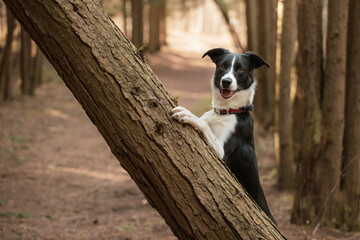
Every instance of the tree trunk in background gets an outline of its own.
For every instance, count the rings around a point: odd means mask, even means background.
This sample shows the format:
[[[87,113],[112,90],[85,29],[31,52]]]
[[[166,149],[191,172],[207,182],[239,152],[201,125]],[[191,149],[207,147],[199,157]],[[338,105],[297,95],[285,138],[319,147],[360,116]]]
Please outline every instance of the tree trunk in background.
[[[313,203],[319,215],[324,211],[323,216],[323,220],[326,225],[339,227],[344,224],[343,211],[341,200],[340,184],[343,149],[345,103],[346,62],[347,29],[348,13],[349,9],[348,0],[329,0],[328,9],[328,20],[326,52],[326,61],[324,75],[324,83],[322,107],[323,113],[323,121],[326,134],[326,141],[324,150],[315,165],[316,171],[315,181],[316,193],[314,191]]]
[[[160,4],[164,4],[158,0],[153,0],[151,1],[150,2],[150,28],[149,33],[150,31],[149,38],[149,51],[153,53],[160,50]]]
[[[21,82],[21,89],[23,94],[26,95],[33,95],[34,93],[32,84],[31,79],[31,40],[27,33],[25,32],[23,28],[21,28],[21,43],[20,62]]]
[[[350,0],[349,11],[348,35],[347,62],[346,98],[344,147],[343,172],[342,192],[344,192],[345,212],[345,220],[347,229],[360,231],[360,159],[360,154],[359,150],[360,142],[360,126],[359,122],[360,116],[360,36],[360,2],[357,0]]]
[[[126,37],[127,35],[128,37],[127,26],[127,6],[126,8],[127,4],[127,0],[122,0],[122,7],[123,23],[123,31]]]
[[[231,22],[228,13],[228,9],[226,5],[223,0],[214,0],[220,11],[226,24],[233,42],[236,51],[240,53],[245,52],[245,50],[242,45],[237,33],[235,27]]]
[[[166,30],[166,0],[163,0],[163,4],[160,5],[160,24],[160,34],[159,39],[160,37],[160,46],[164,46],[167,45],[166,38],[167,37]]]
[[[33,83],[33,87],[35,88],[40,85],[41,85],[42,81],[42,72],[43,56],[41,51],[37,46],[36,49],[36,54],[34,58],[32,61],[33,65],[31,71],[31,82]]]
[[[138,48],[142,46],[143,44],[143,0],[131,0],[132,14],[132,43]]]
[[[258,7],[257,0],[246,0],[246,9],[247,29],[248,38],[247,45],[247,50],[253,52],[258,53],[258,44],[259,42],[258,37],[259,39],[258,32]]]
[[[13,96],[13,85],[14,85],[12,76],[11,71],[12,73],[12,63],[13,63],[12,59],[13,59],[11,51],[12,47],[12,43],[14,38],[14,30],[16,26],[15,18],[13,16],[10,10],[6,8],[7,20],[7,32],[5,46],[3,50],[0,62],[0,102],[3,100],[8,100],[12,98]]]
[[[96,0],[64,0],[60,1],[42,0],[33,1],[11,0],[3,0],[11,8],[16,17],[26,28],[78,100],[109,145],[113,153],[140,188],[151,205],[156,208],[179,239],[284,239],[280,232],[248,196],[225,166],[216,156],[215,152],[205,143],[204,138],[191,127],[184,127],[171,119],[170,110],[176,106],[174,98],[168,94],[149,67],[143,61],[137,50],[100,8]]]
[[[317,214],[312,206],[313,202],[312,198],[315,190],[312,185],[316,174],[314,167],[322,147],[323,137],[322,114],[320,106],[321,94],[321,84],[323,72],[322,68],[323,64],[322,35],[322,0],[298,0],[298,37],[297,72],[298,79],[296,95],[293,110],[293,130],[295,159],[297,163],[297,173],[296,190],[291,222],[295,223],[304,224],[307,220],[314,219]]]
[[[254,101],[255,109],[255,113],[264,127],[268,129],[274,126],[275,83],[276,75],[276,53],[277,25],[277,0],[258,0],[259,11],[258,32],[259,30],[258,45],[258,54],[264,58],[269,63],[271,67],[270,69],[259,69],[257,73],[258,82],[257,87],[257,92]]]
[[[295,0],[286,0],[284,3],[282,24],[281,45],[280,67],[279,84],[279,99],[278,106],[276,109],[276,128],[278,135],[277,140],[279,149],[277,149],[277,170],[278,174],[277,185],[279,189],[291,189],[294,185],[295,178],[292,131],[292,111],[290,95],[291,75],[291,70],[293,62],[293,57],[295,41],[293,35],[296,30],[295,25],[295,20],[294,15],[296,15]]]

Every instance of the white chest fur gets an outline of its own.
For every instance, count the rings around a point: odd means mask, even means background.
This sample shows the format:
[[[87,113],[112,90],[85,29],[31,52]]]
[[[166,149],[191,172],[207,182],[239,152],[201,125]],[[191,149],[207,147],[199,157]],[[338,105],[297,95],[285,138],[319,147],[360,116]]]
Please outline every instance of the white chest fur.
[[[211,111],[204,113],[201,119],[205,121],[209,126],[212,132],[223,147],[227,140],[235,130],[235,126],[237,121],[236,116],[232,114],[228,115],[222,115],[216,114],[212,109]]]

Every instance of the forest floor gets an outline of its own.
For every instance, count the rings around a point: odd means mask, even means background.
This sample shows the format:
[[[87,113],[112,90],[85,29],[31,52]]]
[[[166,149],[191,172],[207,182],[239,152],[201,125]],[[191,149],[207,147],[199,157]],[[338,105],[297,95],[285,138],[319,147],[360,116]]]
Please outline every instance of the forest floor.
[[[51,67],[47,65],[48,69],[44,73],[44,84],[36,91],[36,97],[22,97],[0,106],[0,239],[109,239],[134,240],[157,239],[170,240],[176,238],[159,214],[148,204],[143,195],[128,175],[120,166],[102,137],[73,96]],[[199,115],[210,108],[210,80],[213,70],[213,66],[210,60],[202,60],[201,55],[207,49],[216,45],[210,42],[198,47],[180,49],[185,43],[175,43],[178,37],[174,36],[172,44],[159,53],[149,56],[150,63],[159,78],[173,95],[178,96],[180,104],[192,110]],[[297,226],[290,224],[290,214],[293,197],[293,192],[281,192],[276,189],[275,184],[276,175],[273,139],[271,135],[266,135],[257,127],[255,134],[261,179],[269,205],[281,231],[290,239],[360,239],[360,235],[321,228],[317,229]]]

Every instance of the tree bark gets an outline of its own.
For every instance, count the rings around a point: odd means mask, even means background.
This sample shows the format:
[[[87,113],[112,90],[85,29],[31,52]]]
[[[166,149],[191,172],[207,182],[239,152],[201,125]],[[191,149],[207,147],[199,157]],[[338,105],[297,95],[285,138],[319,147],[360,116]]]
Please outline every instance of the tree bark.
[[[132,41],[134,45],[138,48],[142,46],[143,44],[143,0],[131,0],[132,16]]]
[[[32,95],[34,94],[33,87],[31,80],[31,40],[27,33],[24,30],[22,26],[21,31],[21,40],[20,61],[21,82],[21,89],[23,94],[26,95]]]
[[[34,89],[38,86],[40,86],[42,82],[42,72],[43,56],[40,49],[37,46],[36,49],[36,54],[34,58],[32,61],[33,65],[31,69],[31,80]]]
[[[314,176],[317,174],[314,168],[314,163],[316,162],[323,145],[324,132],[322,124],[323,118],[320,104],[321,96],[321,92],[320,88],[323,77],[323,72],[322,68],[323,64],[322,35],[322,0],[298,0],[298,43],[299,45],[297,59],[297,74],[298,78],[295,101],[294,103],[293,128],[295,159],[297,163],[297,174],[296,191],[295,195],[291,221],[295,223],[305,224],[307,220],[314,219],[317,214],[312,206],[314,190],[313,186]]]
[[[149,45],[149,51],[153,53],[154,52],[156,52],[160,50],[160,16],[161,4],[164,4],[156,0],[154,1],[150,1],[150,16]]]
[[[359,123],[360,115],[360,35],[360,2],[356,0],[350,0],[349,11],[347,50],[347,68],[346,91],[345,129],[344,144],[343,174],[342,191],[344,192],[345,212],[345,222],[348,229],[360,231],[360,158],[360,154],[359,150],[360,142],[360,127]]]
[[[254,100],[255,109],[255,113],[264,127],[268,129],[274,126],[275,85],[276,73],[276,53],[277,25],[277,0],[258,0],[258,32],[259,33],[258,40],[258,54],[264,58],[269,63],[271,67],[269,70],[261,69],[258,70],[256,75],[258,80],[256,96]]]
[[[280,71],[279,80],[279,100],[276,112],[277,116],[275,117],[276,121],[276,127],[278,135],[278,145],[279,147],[277,157],[277,171],[278,169],[277,185],[279,189],[293,189],[295,177],[293,147],[292,130],[292,106],[290,96],[291,74],[291,68],[292,68],[295,40],[293,36],[295,31],[295,20],[294,15],[296,15],[295,6],[295,0],[286,0],[284,2],[282,26],[281,41]]]
[[[324,150],[315,166],[317,168],[315,182],[317,186],[317,195],[321,194],[318,202],[315,197],[313,201],[319,213],[324,208],[323,220],[326,225],[338,227],[343,224],[343,208],[341,208],[341,198],[340,185],[343,147],[344,125],[345,103],[346,62],[347,31],[348,11],[348,0],[329,0],[328,11],[328,20],[326,54],[326,61],[324,75],[324,84],[322,108],[323,112],[323,120],[326,133],[326,140]]]
[[[233,41],[234,46],[237,52],[242,53],[240,52],[245,52],[245,50],[242,45],[239,37],[234,26],[231,22],[228,13],[228,9],[226,5],[223,0],[214,0],[220,11],[226,24],[229,31],[231,37]]]
[[[156,208],[179,239],[285,239],[279,231],[259,208],[250,199],[226,167],[216,156],[214,151],[208,147],[203,138],[192,128],[187,126],[183,127],[171,119],[170,110],[176,105],[173,97],[169,95],[135,48],[100,8],[96,0],[39,0],[35,1],[13,0],[4,0],[7,6],[11,8],[17,19],[22,23],[57,71],[103,136],[114,154],[142,191],[151,205]]]
[[[122,0],[122,13],[123,17],[122,15],[123,19],[123,31],[126,37],[127,35],[128,37],[127,26],[127,6],[126,8],[127,4],[127,0]]]
[[[258,36],[258,7],[257,0],[246,0],[246,10],[247,30],[248,39],[247,42],[247,50],[250,51],[258,53],[258,41],[259,43]]]
[[[12,47],[12,43],[14,38],[14,30],[16,26],[15,18],[13,16],[10,10],[6,8],[7,20],[7,33],[5,42],[5,46],[3,50],[3,52],[1,56],[0,67],[0,102],[3,100],[8,100],[12,98],[13,92],[13,79],[11,74],[12,66],[12,55],[11,51]]]

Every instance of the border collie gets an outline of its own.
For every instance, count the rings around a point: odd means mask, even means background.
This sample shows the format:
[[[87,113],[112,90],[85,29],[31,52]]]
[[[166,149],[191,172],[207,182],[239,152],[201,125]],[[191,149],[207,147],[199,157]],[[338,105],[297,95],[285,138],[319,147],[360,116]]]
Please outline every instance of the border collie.
[[[252,104],[255,92],[256,82],[253,76],[253,70],[265,65],[270,67],[266,61],[254,53],[248,52],[242,54],[234,53],[222,48],[216,48],[206,52],[202,57],[209,56],[216,65],[216,69],[212,81],[212,104],[213,110],[204,113],[202,117],[198,118],[188,110],[179,106],[172,110],[172,117],[182,123],[189,124],[202,133],[210,145],[235,175],[239,181],[249,194],[274,223],[277,223],[271,214],[259,179],[256,155],[254,146],[253,125],[253,119],[250,113],[253,109]]]

